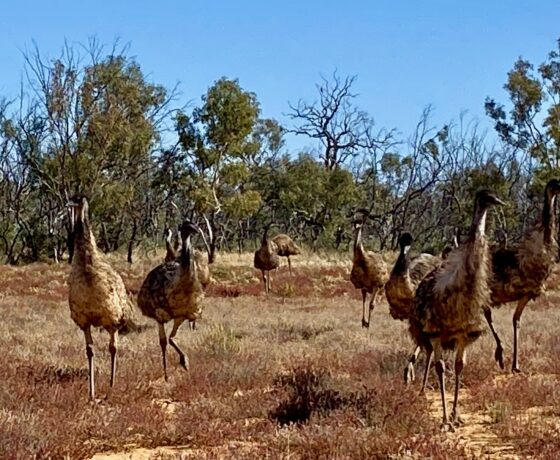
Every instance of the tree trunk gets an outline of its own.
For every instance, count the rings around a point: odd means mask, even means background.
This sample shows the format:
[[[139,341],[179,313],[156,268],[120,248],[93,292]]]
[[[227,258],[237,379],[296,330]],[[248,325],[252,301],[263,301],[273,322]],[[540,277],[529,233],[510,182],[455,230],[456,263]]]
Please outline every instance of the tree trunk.
[[[241,254],[244,248],[244,235],[243,222],[240,220],[238,224],[238,230],[239,228],[238,235],[238,253]]]
[[[132,233],[128,243],[127,260],[128,263],[131,264],[133,263],[133,258],[132,256],[135,243],[135,241],[138,229],[137,221],[135,220],[134,219],[133,224]]]
[[[338,250],[343,240],[344,230],[342,226],[338,226],[336,230],[335,246],[335,250],[336,248]]]
[[[209,243],[209,250],[210,248],[208,259],[208,263],[210,264],[214,263],[215,259],[215,255],[217,247],[217,238],[218,238],[216,225],[215,220],[215,211],[210,215],[209,224],[212,234]]]

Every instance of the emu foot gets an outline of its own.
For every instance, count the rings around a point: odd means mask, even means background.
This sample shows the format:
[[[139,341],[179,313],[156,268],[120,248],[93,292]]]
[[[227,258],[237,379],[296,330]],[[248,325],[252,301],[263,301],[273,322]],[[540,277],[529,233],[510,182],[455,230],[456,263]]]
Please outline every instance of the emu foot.
[[[180,364],[187,372],[189,368],[189,363],[185,356],[183,355],[181,355],[179,361]]]
[[[105,398],[98,398],[98,397],[91,399],[91,397],[88,401],[88,404],[95,407],[95,406],[99,406],[104,404],[106,402],[107,398],[107,396],[103,397]]]
[[[414,365],[410,362],[405,369],[404,374],[404,380],[405,384],[409,384],[415,380],[415,374]]]
[[[426,385],[421,387],[419,395],[424,395],[426,391],[427,390],[434,391],[435,389],[436,388],[432,385],[428,383]]]
[[[452,425],[456,427],[461,426],[465,424],[465,420],[457,413],[452,413],[451,416],[450,422]]]
[[[364,328],[368,328],[369,330],[369,322],[367,321],[363,318],[362,319],[362,327]]]
[[[501,345],[499,345],[496,347],[495,354],[495,360],[498,364],[499,366],[502,370],[506,367],[504,366],[503,353],[503,349]]]
[[[522,373],[522,370],[517,366],[513,366],[512,369],[512,373],[514,374],[518,374]]]
[[[456,431],[456,428],[453,423],[448,420],[448,421],[442,423],[440,430],[444,433],[452,433]]]

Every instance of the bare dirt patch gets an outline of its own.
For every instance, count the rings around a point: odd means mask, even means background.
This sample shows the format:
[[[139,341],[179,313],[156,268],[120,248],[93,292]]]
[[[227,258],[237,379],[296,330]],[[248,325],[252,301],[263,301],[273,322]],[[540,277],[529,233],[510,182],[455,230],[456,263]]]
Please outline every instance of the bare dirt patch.
[[[453,442],[463,447],[469,454],[472,458],[486,458],[510,460],[516,460],[521,457],[515,453],[515,446],[503,440],[495,433],[491,429],[492,421],[489,415],[479,411],[473,411],[468,408],[468,402],[470,395],[467,389],[462,389],[460,396],[460,416],[464,424],[455,430],[448,433],[446,442]],[[437,421],[442,421],[442,409],[441,398],[439,390],[427,392],[426,397],[430,404],[430,415]]]

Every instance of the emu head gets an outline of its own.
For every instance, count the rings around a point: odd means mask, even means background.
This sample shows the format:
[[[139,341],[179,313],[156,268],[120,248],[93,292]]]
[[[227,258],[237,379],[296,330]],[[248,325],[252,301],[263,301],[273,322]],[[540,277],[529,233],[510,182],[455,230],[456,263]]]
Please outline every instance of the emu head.
[[[406,232],[399,237],[399,245],[402,251],[406,253],[410,247],[413,241],[412,235],[410,233]]]
[[[475,208],[483,210],[495,205],[506,205],[503,201],[499,199],[495,193],[488,189],[484,189],[477,192],[475,198]]]
[[[70,200],[67,205],[70,211],[70,217],[73,229],[78,221],[85,222],[83,221],[87,220],[89,207],[87,198],[82,195],[78,194],[73,196]]]
[[[545,192],[548,197],[551,198],[556,195],[560,194],[560,181],[556,179],[551,179],[547,184],[545,188]]]
[[[188,240],[192,235],[197,233],[201,233],[200,229],[197,225],[192,222],[188,220],[187,220],[182,223],[182,224],[180,228],[181,240],[184,242]]]

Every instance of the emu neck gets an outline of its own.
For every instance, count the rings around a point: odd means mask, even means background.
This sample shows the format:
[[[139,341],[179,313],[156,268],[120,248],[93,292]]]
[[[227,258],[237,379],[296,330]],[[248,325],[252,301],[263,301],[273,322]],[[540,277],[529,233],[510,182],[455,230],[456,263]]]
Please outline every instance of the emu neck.
[[[548,246],[556,244],[556,237],[555,208],[554,210],[555,202],[555,195],[549,195],[548,190],[545,190],[545,198],[544,202],[542,215],[543,235],[543,240],[544,244]]]
[[[261,244],[262,247],[266,246],[268,243],[268,232],[270,227],[268,225],[265,229],[262,239]]]
[[[192,259],[191,255],[192,251],[190,239],[190,235],[183,240],[182,244],[180,262],[182,267],[185,268],[190,268]]]
[[[486,219],[487,215],[487,209],[476,206],[471,227],[469,231],[469,235],[464,248],[466,267],[466,274],[473,276],[483,267],[482,263],[485,255],[485,251],[487,246],[485,236]]]
[[[74,229],[74,254],[73,263],[82,266],[92,262],[97,255],[97,249],[95,240],[90,228],[88,216],[86,215],[82,216],[78,216]]]
[[[166,244],[167,258],[171,259],[171,260],[176,258],[176,254],[172,244],[171,243],[171,239],[169,236],[166,240]]]
[[[364,251],[362,243],[362,227],[360,226],[357,231],[356,236],[354,243],[354,254],[361,253],[365,252]]]
[[[408,269],[409,262],[407,254],[409,246],[401,246],[400,252],[393,269],[393,273],[397,275],[403,275],[407,273]]]

